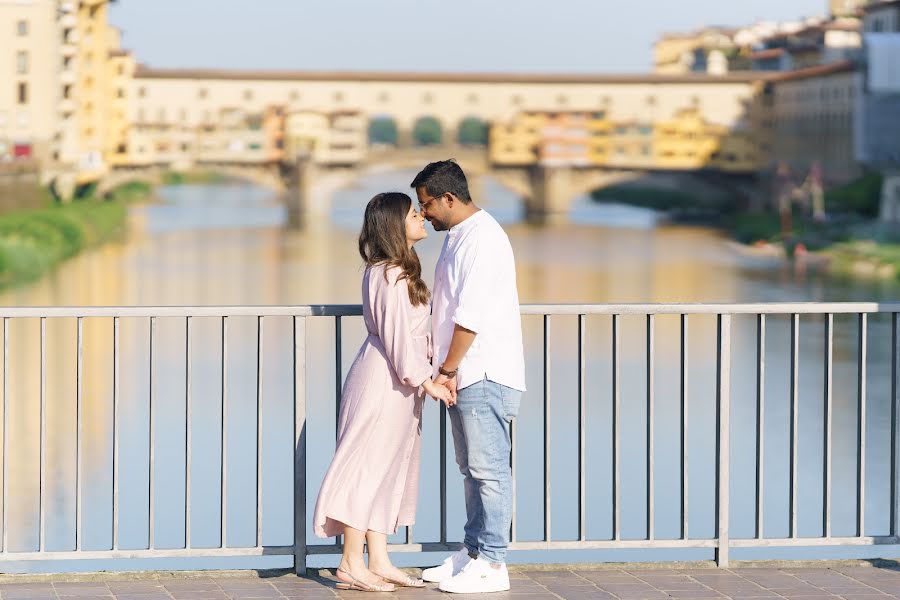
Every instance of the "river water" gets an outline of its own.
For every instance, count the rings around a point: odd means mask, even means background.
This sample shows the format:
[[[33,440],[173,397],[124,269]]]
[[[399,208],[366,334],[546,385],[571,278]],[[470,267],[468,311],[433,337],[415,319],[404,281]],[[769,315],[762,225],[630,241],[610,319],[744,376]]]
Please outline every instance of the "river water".
[[[330,218],[299,233],[285,228],[286,209],[270,191],[243,183],[160,187],[161,202],[132,209],[128,238],[76,257],[39,282],[1,294],[3,305],[238,305],[359,303],[361,268],[355,240],[365,202],[380,190],[408,190],[414,171],[373,172],[334,193]],[[476,187],[481,204],[505,225],[516,254],[520,297],[523,303],[834,301],[896,299],[894,284],[851,282],[783,266],[777,260],[738,251],[718,233],[703,228],[668,225],[653,211],[618,205],[595,205],[580,197],[573,206],[570,224],[536,229],[523,222],[521,200],[487,178]],[[39,542],[39,320],[10,321],[8,443],[9,549],[35,550]],[[154,542],[157,548],[180,547],[184,540],[185,464],[185,320],[159,318],[155,343]],[[222,340],[219,319],[194,318],[192,352],[191,542],[194,547],[218,547],[221,520]],[[84,319],[82,548],[109,549],[112,535],[112,325],[109,319]],[[146,548],[149,522],[149,325],[146,319],[121,319],[119,548]],[[227,337],[227,544],[252,547],[256,539],[256,318],[230,318]],[[75,531],[75,320],[47,320],[46,549],[71,550]],[[268,318],[263,339],[263,544],[289,545],[292,537],[291,458],[291,343],[289,319]],[[577,539],[577,319],[557,316],[551,320],[551,495],[552,540]],[[689,353],[689,534],[700,539],[714,536],[715,317],[690,318]],[[657,539],[680,535],[679,317],[656,318],[654,381],[654,526]],[[588,539],[608,539],[612,534],[610,317],[587,318],[586,505]],[[646,338],[644,317],[621,318],[622,538],[639,539],[646,534]],[[823,318],[803,317],[800,322],[798,535],[821,536],[823,460]],[[753,537],[755,516],[756,320],[751,316],[733,319],[731,537]],[[770,537],[788,536],[789,444],[789,318],[769,317],[766,341],[765,532]],[[833,536],[855,534],[857,435],[857,317],[836,316],[834,329]],[[888,530],[889,480],[890,316],[871,316],[868,322],[865,533],[879,536]],[[543,387],[540,316],[524,318],[529,387],[517,424],[518,540],[540,540],[543,534]],[[315,318],[308,325],[308,501],[310,511],[334,445],[334,325],[329,318]],[[429,400],[425,412],[422,483],[414,541],[435,541],[438,536],[438,408]],[[708,559],[711,550],[513,552],[510,561]],[[803,557],[893,555],[894,546],[873,549],[732,550],[733,558]],[[287,557],[252,558],[153,562],[166,568],[287,566]],[[448,485],[450,539],[461,540],[464,513],[460,481],[450,463]],[[360,318],[343,319],[343,370],[348,368],[364,335]],[[444,235],[431,231],[418,247],[428,283]],[[76,569],[148,567],[148,560],[130,562],[80,561]],[[9,564],[8,570],[73,569],[58,560],[47,565]],[[435,558],[404,554],[400,564],[424,564]],[[334,557],[311,557],[310,565],[334,565]]]

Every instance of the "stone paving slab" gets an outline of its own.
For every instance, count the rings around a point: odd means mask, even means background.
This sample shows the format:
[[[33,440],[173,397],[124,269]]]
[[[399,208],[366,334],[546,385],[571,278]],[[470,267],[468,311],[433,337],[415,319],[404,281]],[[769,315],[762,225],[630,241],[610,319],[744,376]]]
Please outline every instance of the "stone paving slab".
[[[425,590],[401,588],[394,592],[370,594],[374,598],[389,600],[435,600],[453,598],[460,600],[480,598],[487,600],[878,600],[900,600],[900,568],[835,564],[821,567],[737,567],[729,569],[701,568],[674,569],[655,567],[640,569],[629,566],[572,565],[567,567],[514,567],[510,574],[512,588],[509,592],[481,595],[445,595],[430,584]],[[330,599],[347,600],[369,598],[365,592],[336,590],[332,571],[311,571],[303,579],[290,574],[222,576],[213,572],[129,575],[99,574],[92,576],[28,576],[0,575],[0,600],[311,600]]]

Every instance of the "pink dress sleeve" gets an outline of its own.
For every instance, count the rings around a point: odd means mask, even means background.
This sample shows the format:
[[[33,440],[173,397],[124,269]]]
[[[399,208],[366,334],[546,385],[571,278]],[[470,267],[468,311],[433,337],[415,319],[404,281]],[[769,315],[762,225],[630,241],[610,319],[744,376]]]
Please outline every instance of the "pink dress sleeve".
[[[398,281],[399,267],[388,268],[386,282],[384,267],[372,269],[369,282],[372,315],[378,335],[386,351],[388,359],[398,378],[404,385],[419,387],[432,375],[432,366],[413,339],[411,319],[413,309],[409,297],[406,279]]]

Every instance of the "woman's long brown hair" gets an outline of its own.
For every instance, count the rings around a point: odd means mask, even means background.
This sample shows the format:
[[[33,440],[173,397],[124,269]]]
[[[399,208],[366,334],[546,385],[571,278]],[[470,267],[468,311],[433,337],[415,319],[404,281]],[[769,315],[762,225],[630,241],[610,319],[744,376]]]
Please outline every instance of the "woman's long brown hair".
[[[421,265],[415,249],[409,247],[406,236],[406,218],[412,205],[412,200],[407,194],[396,192],[380,193],[373,197],[366,207],[362,229],[359,238],[359,253],[367,265],[383,264],[401,268],[401,274],[398,279],[407,279],[409,298],[414,306],[427,304],[431,294],[421,277]]]

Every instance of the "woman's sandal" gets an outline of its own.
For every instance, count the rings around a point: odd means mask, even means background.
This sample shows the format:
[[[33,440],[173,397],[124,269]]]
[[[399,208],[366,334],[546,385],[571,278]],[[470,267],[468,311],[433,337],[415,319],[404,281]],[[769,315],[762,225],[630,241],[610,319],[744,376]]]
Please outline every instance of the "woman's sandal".
[[[373,571],[373,573],[377,575],[386,581],[399,587],[420,588],[426,587],[424,580],[411,577],[408,574],[404,580],[400,580],[394,579]]]
[[[338,567],[337,572],[339,578],[342,573],[345,577],[350,579],[350,581],[341,581],[336,584],[336,589],[349,590],[355,590],[369,592],[391,592],[396,590],[395,586],[391,584],[382,585],[376,584],[370,585],[356,578],[350,573]]]

